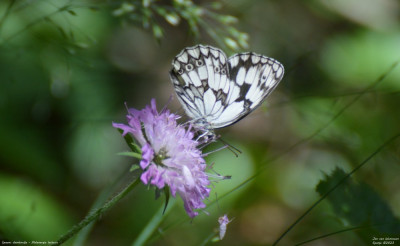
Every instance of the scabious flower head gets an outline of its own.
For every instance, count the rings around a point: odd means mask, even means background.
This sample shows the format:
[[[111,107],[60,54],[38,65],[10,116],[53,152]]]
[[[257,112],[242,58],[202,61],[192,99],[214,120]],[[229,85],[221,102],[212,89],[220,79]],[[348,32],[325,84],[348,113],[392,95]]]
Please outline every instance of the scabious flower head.
[[[113,123],[114,127],[123,130],[123,136],[130,133],[134,137],[141,148],[142,158],[139,165],[143,171],[140,178],[143,183],[152,185],[162,190],[166,185],[170,188],[171,194],[175,197],[177,193],[184,202],[185,209],[189,216],[193,218],[199,214],[194,209],[206,208],[203,200],[209,196],[210,190],[208,187],[210,182],[205,171],[206,167],[205,161],[202,157],[201,151],[197,147],[199,143],[194,138],[194,132],[176,123],[179,116],[171,113],[165,109],[160,112],[157,111],[155,99],[151,99],[151,105],[146,106],[143,110],[129,109],[127,117],[128,125],[123,124]]]

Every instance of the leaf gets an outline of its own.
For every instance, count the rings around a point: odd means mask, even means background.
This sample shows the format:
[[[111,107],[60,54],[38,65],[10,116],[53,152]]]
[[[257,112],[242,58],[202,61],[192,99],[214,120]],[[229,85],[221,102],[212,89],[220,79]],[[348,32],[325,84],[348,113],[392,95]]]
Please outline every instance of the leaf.
[[[161,190],[157,188],[155,190],[155,200],[157,200],[161,195]]]
[[[168,186],[165,186],[164,191],[166,198],[165,204],[164,208],[163,213],[164,214],[167,208],[169,202],[170,196],[170,190]]]
[[[238,19],[236,17],[228,15],[221,15],[223,16],[219,16],[219,18],[218,18],[221,23],[226,25],[230,25],[238,22]]]
[[[221,2],[212,2],[210,6],[211,8],[215,10],[219,10],[222,9],[223,6]]]
[[[142,158],[141,154],[133,152],[120,152],[122,153],[118,153],[118,155],[125,156],[133,157],[138,159],[142,159]]]
[[[239,48],[239,47],[236,41],[231,38],[227,37],[224,40],[225,44],[230,48],[234,50],[238,50]]]
[[[132,13],[135,9],[135,7],[134,5],[130,3],[125,2],[123,3],[122,3],[120,7],[117,9],[113,11],[113,15],[116,16],[121,16],[128,13]]]
[[[152,28],[153,32],[153,34],[157,39],[161,39],[163,36],[163,32],[162,28],[158,25],[157,24],[153,24]]]
[[[136,142],[132,142],[130,147],[133,152],[141,154],[142,152],[140,147],[136,144],[134,143]]]
[[[146,8],[148,8],[150,6],[151,2],[150,0],[143,0],[142,3],[142,5]]]
[[[321,180],[316,189],[318,193],[322,196],[334,187],[337,186],[335,189],[327,198],[330,203],[333,207],[334,212],[338,217],[354,227],[363,227],[362,229],[354,231],[367,243],[371,243],[371,235],[379,237],[394,235],[400,233],[400,223],[399,219],[395,217],[392,211],[386,202],[368,185],[364,183],[356,183],[349,177],[344,180],[347,174],[341,168],[336,168],[331,175],[325,175],[325,180]]]
[[[86,49],[90,47],[90,45],[86,43],[82,42],[76,42],[72,44],[74,45],[74,46],[81,49]]]
[[[72,10],[68,10],[68,13],[74,16],[77,16],[76,12]]]
[[[59,26],[56,26],[57,29],[61,34],[64,39],[67,39],[68,38],[66,33],[65,33],[64,29]]]
[[[141,168],[139,166],[138,164],[133,164],[130,169],[129,172],[133,172]]]
[[[175,13],[172,12],[165,15],[165,17],[166,21],[172,25],[175,26],[179,24],[180,22],[180,17]]]
[[[0,199],[0,239],[3,239],[29,241],[34,240],[43,241],[58,237],[62,233],[68,230],[73,224],[75,219],[70,210],[49,194],[43,191],[43,188],[36,185],[23,179],[9,175],[0,174],[0,187],[2,187]]]
[[[124,137],[125,140],[127,144],[132,150],[134,152],[136,152],[134,148],[133,150],[132,144],[134,144],[134,141],[131,135],[127,134]],[[121,135],[123,134],[123,130],[119,129],[118,130],[121,134]]]
[[[150,26],[152,14],[150,10],[146,8],[141,10],[143,11],[143,14],[142,19],[142,23],[144,28],[149,28]]]

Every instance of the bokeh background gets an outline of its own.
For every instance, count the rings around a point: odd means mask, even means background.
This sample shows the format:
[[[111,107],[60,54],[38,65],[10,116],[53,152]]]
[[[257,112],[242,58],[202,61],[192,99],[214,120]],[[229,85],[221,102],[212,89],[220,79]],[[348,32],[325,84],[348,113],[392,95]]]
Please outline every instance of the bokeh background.
[[[400,132],[400,66],[396,64],[400,58],[400,3],[395,0],[322,0],[300,1],[287,0],[175,1],[40,0],[1,0],[0,5],[0,240],[55,241],[88,213],[97,201],[103,201],[123,187],[132,177],[129,169],[137,160],[116,154],[129,149],[118,131],[111,126],[112,122],[125,122],[125,103],[140,110],[155,97],[160,109],[166,104],[174,112],[185,115],[175,96],[168,75],[172,60],[183,48],[200,43],[220,47],[229,55],[242,51],[252,51],[275,58],[284,64],[286,73],[280,85],[262,106],[240,122],[218,132],[228,142],[243,152],[238,158],[227,149],[208,156],[207,161],[219,175],[232,175],[232,178],[213,183],[208,208],[192,221],[187,217],[179,199],[146,242],[150,245],[271,245],[281,237],[277,245],[293,245],[312,240],[306,245],[371,245],[374,237],[400,237],[400,144],[396,137]],[[73,238],[65,245],[131,245],[151,218],[165,204],[164,196],[156,200],[153,189],[140,185],[101,218],[80,240]],[[223,241],[213,243],[210,239],[218,229],[217,218],[225,213],[232,219]],[[350,177],[342,178],[360,165]],[[282,235],[298,219],[298,224]],[[218,143],[205,151],[219,147]],[[301,217],[310,208],[309,213]]]

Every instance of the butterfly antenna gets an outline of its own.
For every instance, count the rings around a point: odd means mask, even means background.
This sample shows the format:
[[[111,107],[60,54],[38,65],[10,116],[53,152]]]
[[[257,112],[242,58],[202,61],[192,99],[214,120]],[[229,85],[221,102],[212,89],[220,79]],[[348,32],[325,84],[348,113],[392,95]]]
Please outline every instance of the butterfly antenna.
[[[167,106],[171,103],[173,99],[173,95],[171,94],[166,104],[160,112],[164,112],[167,108]]]
[[[129,112],[129,106],[128,108],[127,102],[124,102],[125,107],[128,112]]]
[[[210,173],[209,172],[210,177],[215,177],[218,181],[223,180],[231,179],[232,177],[233,176],[229,175],[224,176],[220,174],[213,169],[213,165],[216,163],[213,162],[212,164],[208,166],[208,169],[212,172],[216,174],[216,176],[215,176]]]
[[[227,145],[225,145],[217,149],[211,151],[202,155],[204,158],[204,156],[208,156],[208,155],[219,151],[227,148],[229,149],[230,147]],[[203,147],[205,147],[204,145]]]
[[[201,143],[198,148],[201,150],[211,144],[213,142],[204,142],[206,143]]]
[[[222,142],[225,146],[227,146],[228,149],[237,157],[240,155],[238,154],[242,154],[242,151],[235,147],[225,141],[220,137],[217,139]]]

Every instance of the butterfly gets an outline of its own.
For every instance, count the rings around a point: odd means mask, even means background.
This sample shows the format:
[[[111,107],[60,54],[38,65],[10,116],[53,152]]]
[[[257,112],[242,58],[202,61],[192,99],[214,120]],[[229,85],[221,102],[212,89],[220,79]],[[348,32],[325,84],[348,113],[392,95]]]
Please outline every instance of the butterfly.
[[[210,134],[215,136],[214,129],[221,128],[231,125],[242,119],[259,106],[261,105],[264,100],[275,88],[281,80],[284,74],[284,68],[282,64],[274,59],[251,52],[243,53],[239,53],[227,58],[223,51],[217,48],[206,45],[196,45],[196,46],[185,48],[173,59],[170,73],[170,77],[178,98],[186,113],[192,120],[195,128],[203,130],[206,134]]]

